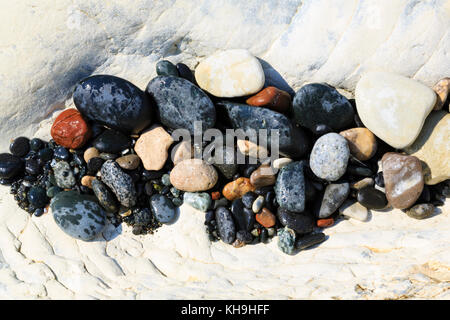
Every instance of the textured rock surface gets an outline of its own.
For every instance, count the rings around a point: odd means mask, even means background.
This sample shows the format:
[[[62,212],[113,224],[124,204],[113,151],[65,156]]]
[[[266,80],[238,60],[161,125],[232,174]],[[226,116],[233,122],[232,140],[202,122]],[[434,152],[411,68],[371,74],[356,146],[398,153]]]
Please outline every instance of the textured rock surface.
[[[9,2],[6,9],[1,4],[0,107],[1,149],[7,151],[9,139],[22,135],[49,139],[50,126],[78,80],[95,73],[111,73],[128,79],[143,89],[155,73],[155,62],[168,56],[171,62],[184,61],[191,69],[205,56],[222,49],[244,47],[262,59],[267,82],[289,92],[289,86],[296,90],[306,82],[325,82],[352,90],[361,73],[369,69],[387,69],[419,80],[431,87],[440,79],[448,76],[450,43],[449,0],[431,2],[403,1],[267,1],[263,7],[257,1],[234,1],[219,4],[209,1],[111,1],[107,7],[96,2],[61,0],[50,5],[49,1],[29,2]],[[18,209],[8,188],[0,187],[0,297],[6,299],[40,298],[73,299],[174,299],[231,298],[314,299],[450,299],[448,287],[450,258],[449,203],[437,209],[431,217],[418,221],[397,210],[386,212],[373,212],[370,221],[365,223],[350,219],[323,230],[329,238],[317,247],[289,257],[278,250],[276,241],[236,249],[220,242],[210,243],[204,231],[204,216],[195,210],[183,205],[178,223],[164,226],[151,236],[135,236],[127,226],[108,225],[96,241],[86,243],[67,237],[54,222],[50,213],[37,218]]]

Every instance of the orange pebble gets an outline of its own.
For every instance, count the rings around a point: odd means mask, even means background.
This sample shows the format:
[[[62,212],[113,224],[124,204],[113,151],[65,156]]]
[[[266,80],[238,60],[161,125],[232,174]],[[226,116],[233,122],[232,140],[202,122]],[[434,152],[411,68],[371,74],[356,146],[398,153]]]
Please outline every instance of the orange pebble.
[[[273,227],[276,223],[276,218],[274,214],[267,209],[265,208],[263,208],[259,214],[256,214],[256,221],[262,225],[263,226],[267,228]]]
[[[317,222],[317,226],[323,228],[332,226],[334,223],[334,219],[332,218],[327,218],[325,219],[318,219]]]
[[[215,191],[217,192],[212,192],[211,194],[212,200],[218,200],[220,198],[221,194],[219,191]]]

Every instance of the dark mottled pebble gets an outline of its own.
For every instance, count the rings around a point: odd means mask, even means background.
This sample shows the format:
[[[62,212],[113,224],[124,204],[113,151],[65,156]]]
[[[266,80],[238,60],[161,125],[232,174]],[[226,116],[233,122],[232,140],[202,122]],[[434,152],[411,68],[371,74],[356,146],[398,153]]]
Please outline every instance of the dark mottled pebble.
[[[30,204],[34,206],[36,208],[42,208],[46,206],[49,200],[46,194],[46,190],[45,189],[41,187],[35,186],[30,189],[28,193],[27,198]]]
[[[150,206],[154,214],[156,219],[161,223],[169,223],[173,222],[176,217],[176,212],[175,207],[168,197],[163,195],[155,194],[150,199]]]
[[[46,162],[52,159],[53,155],[53,150],[49,148],[45,148],[40,150],[39,149],[38,155],[39,159],[40,159],[44,162]]]
[[[157,75],[164,76],[179,76],[176,66],[174,64],[167,60],[160,60],[156,65],[156,71]]]
[[[303,162],[296,161],[288,164],[281,169],[278,174],[274,190],[275,190],[277,202],[283,208],[295,212],[302,212],[305,208],[305,183],[303,171]]]
[[[350,188],[349,183],[340,183],[330,184],[326,187],[323,195],[316,203],[314,209],[314,213],[317,218],[322,219],[327,218],[335,212],[347,198],[350,192]]]
[[[241,200],[243,204],[246,208],[251,209],[254,201],[258,196],[259,195],[254,192],[250,191],[248,192],[242,196]]]
[[[30,159],[25,162],[25,171],[29,174],[34,176],[39,174],[41,170],[40,166],[38,161],[34,159]]]
[[[215,210],[215,214],[217,225],[219,235],[222,241],[228,244],[232,244],[236,237],[236,230],[235,225],[233,221],[232,214],[227,208],[223,207],[219,207]]]
[[[236,234],[236,239],[244,243],[248,244],[252,243],[253,239],[253,237],[250,232],[249,232],[245,230],[239,230]]]
[[[108,212],[116,212],[119,210],[119,206],[115,197],[111,190],[103,183],[100,181],[96,179],[95,178],[92,182],[92,190],[101,206]]]
[[[18,157],[8,153],[3,153],[1,154],[0,155],[0,178],[5,179],[9,179],[21,173],[23,168],[23,164],[22,160]]]
[[[131,145],[131,139],[127,136],[120,132],[115,130],[106,130],[101,134],[94,140],[92,144],[95,148],[101,152],[112,153],[118,153],[125,149],[129,148]]]
[[[54,158],[59,159],[57,160],[61,160],[68,161],[70,158],[70,153],[65,147],[59,146],[54,149]]]
[[[299,234],[306,234],[312,232],[314,225],[314,220],[310,214],[306,212],[298,213],[291,212],[288,210],[279,207],[277,211],[277,216],[282,225],[294,230]]]
[[[434,213],[435,208],[433,204],[427,203],[425,204],[418,204],[407,210],[406,213],[409,217],[416,219],[424,219],[430,216]]]
[[[301,250],[303,250],[312,246],[323,242],[326,240],[326,236],[324,233],[320,232],[320,233],[309,234],[302,237],[296,239],[295,245],[296,249]]]
[[[124,172],[122,170],[118,164],[114,161],[108,159],[102,166],[101,170],[102,182],[106,184],[110,188],[117,198],[122,205],[126,207],[131,207],[135,205],[137,201],[136,190],[133,182],[130,176]]]
[[[100,170],[102,166],[105,161],[99,157],[90,158],[87,164],[88,174],[91,175],[95,176],[96,173]]]

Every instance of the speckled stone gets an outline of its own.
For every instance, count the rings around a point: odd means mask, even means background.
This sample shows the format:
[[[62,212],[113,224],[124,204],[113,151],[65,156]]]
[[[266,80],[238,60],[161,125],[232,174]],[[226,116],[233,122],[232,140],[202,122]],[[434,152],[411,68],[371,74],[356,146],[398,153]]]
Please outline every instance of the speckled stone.
[[[430,216],[434,213],[435,207],[431,204],[418,204],[406,211],[407,215],[412,218],[421,220],[426,218]]]
[[[287,227],[277,230],[278,240],[277,244],[279,249],[283,252],[287,254],[293,254],[295,247],[295,241],[296,237],[295,232],[291,229]]]
[[[328,133],[317,140],[312,150],[310,157],[310,168],[317,177],[330,181],[336,181],[345,174],[350,154],[350,151],[346,139],[337,133]]]
[[[106,185],[100,181],[96,179],[92,181],[92,189],[100,205],[108,212],[116,212],[119,210],[119,206],[116,199],[114,195]]]
[[[154,194],[150,199],[150,206],[155,217],[159,222],[165,224],[173,222],[176,217],[176,209],[174,205],[170,199],[163,195],[159,194]]]
[[[358,160],[365,161],[371,158],[375,155],[377,148],[377,141],[375,135],[371,131],[366,128],[354,128],[339,132],[339,134],[346,138],[348,142],[349,148],[352,155],[355,156]]]
[[[347,198],[350,192],[349,183],[345,183],[333,184],[329,184],[326,188],[322,199],[319,199],[318,204],[315,208],[314,212],[317,218],[322,219],[326,218],[333,214],[341,205]]]
[[[152,120],[151,110],[152,108],[149,100],[144,92],[128,81],[111,75],[95,75],[82,80],[76,85],[73,95],[73,100],[75,105],[82,115],[88,119],[126,133],[138,133],[146,127],[151,124]]]
[[[186,79],[170,76],[158,76],[151,80],[147,86],[146,90],[155,102],[159,120],[164,125],[172,129],[176,129],[181,128],[189,130],[190,134],[194,134],[194,121],[201,121],[201,129],[205,130],[214,126],[216,119],[215,107],[209,97],[199,88]]]
[[[277,201],[280,207],[295,212],[302,212],[305,208],[305,182],[303,170],[303,163],[296,161],[297,162],[292,162],[283,167],[278,174],[274,190],[275,190]]]
[[[185,192],[183,198],[184,203],[188,204],[194,208],[203,212],[206,212],[211,205],[212,201],[211,197],[208,193],[204,192],[197,193]]]
[[[215,216],[217,224],[218,233],[222,241],[228,244],[232,244],[236,237],[236,229],[231,212],[227,208],[223,207],[218,207],[215,211]]]
[[[325,84],[317,83],[312,83],[304,86],[297,91],[293,100],[293,107],[295,120],[300,125],[308,128],[313,131],[317,124],[323,124],[335,130],[339,130],[344,128],[353,122],[354,111],[350,102],[335,89]]]
[[[64,232],[72,237],[86,241],[93,239],[98,234],[102,231],[106,223],[106,217],[105,213],[101,207],[97,202],[95,197],[88,195],[82,195],[75,191],[65,191],[57,194],[53,197],[50,204],[55,222]]]
[[[62,189],[71,188],[76,184],[76,180],[74,175],[69,164],[65,161],[60,161],[55,163],[52,167],[56,181],[57,185]]]
[[[117,198],[122,205],[126,207],[131,207],[135,205],[137,201],[136,191],[134,185],[132,178],[127,174],[121,170],[120,166],[113,160],[108,160],[102,165],[101,172],[102,181],[110,188]]]
[[[177,76],[179,75],[176,67],[174,64],[167,60],[160,60],[156,65],[156,71],[157,75],[170,76]]]
[[[41,208],[45,207],[48,201],[47,195],[46,194],[46,190],[43,188],[38,186],[34,186],[28,191],[27,198],[29,202],[33,207],[37,208]]]

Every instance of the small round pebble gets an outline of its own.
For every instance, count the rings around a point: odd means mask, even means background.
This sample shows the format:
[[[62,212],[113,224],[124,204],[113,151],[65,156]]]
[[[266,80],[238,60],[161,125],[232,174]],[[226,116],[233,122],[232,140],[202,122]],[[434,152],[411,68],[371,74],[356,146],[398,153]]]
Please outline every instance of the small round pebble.
[[[261,210],[265,203],[265,200],[263,196],[258,196],[253,203],[251,208],[252,210],[255,214],[259,212]]]
[[[29,191],[27,197],[28,200],[30,204],[36,208],[41,208],[45,207],[48,202],[48,198],[46,194],[46,190],[44,188],[40,187],[32,187]]]
[[[67,161],[70,159],[70,153],[66,148],[59,146],[54,149],[54,157],[57,159]]]
[[[165,224],[173,222],[176,216],[176,212],[175,207],[171,200],[165,196],[158,194],[154,194],[150,199],[150,206],[154,214],[156,219],[161,223]]]
[[[9,149],[11,153],[12,154],[19,157],[23,157],[24,156],[29,152],[30,148],[29,139],[25,137],[19,137],[15,139],[14,139],[10,145]]]
[[[410,217],[416,219],[424,219],[432,215],[435,209],[434,205],[429,203],[427,204],[418,204],[406,211],[406,214]]]
[[[294,230],[290,229],[287,227],[278,230],[278,248],[283,252],[287,254],[292,254],[295,248],[295,240],[296,236]]]
[[[34,138],[30,140],[30,149],[34,151],[37,151],[44,147],[44,142],[40,139],[38,138]]]

